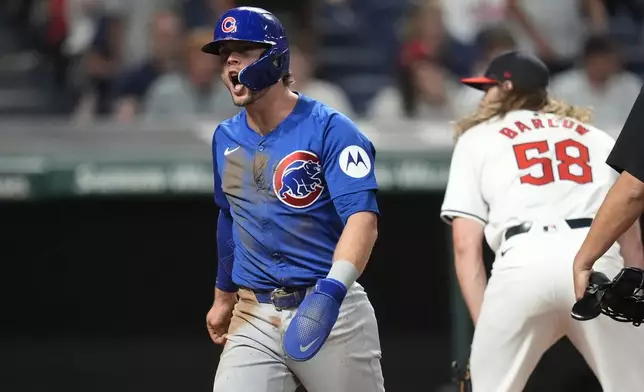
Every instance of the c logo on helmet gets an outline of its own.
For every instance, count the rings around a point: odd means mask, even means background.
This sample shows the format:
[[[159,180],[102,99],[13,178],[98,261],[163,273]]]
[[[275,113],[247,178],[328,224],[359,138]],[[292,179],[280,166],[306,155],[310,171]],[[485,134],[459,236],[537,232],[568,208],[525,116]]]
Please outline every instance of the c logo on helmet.
[[[236,20],[233,16],[229,16],[225,18],[224,18],[221,25],[221,28],[224,33],[233,33],[237,31]]]
[[[279,200],[290,207],[297,208],[304,208],[310,206],[319,198],[323,191],[324,187],[322,179],[322,167],[320,163],[320,159],[314,154],[308,151],[299,150],[289,154],[280,161],[277,166],[273,176],[273,185],[274,191]]]

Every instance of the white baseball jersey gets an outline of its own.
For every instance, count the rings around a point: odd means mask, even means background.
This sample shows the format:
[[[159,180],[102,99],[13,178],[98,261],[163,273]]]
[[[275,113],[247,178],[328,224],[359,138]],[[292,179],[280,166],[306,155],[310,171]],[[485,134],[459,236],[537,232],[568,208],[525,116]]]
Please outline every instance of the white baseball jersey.
[[[447,188],[441,211],[441,218],[449,223],[455,216],[473,219],[485,225],[485,237],[491,249],[496,252],[501,243],[503,233],[509,227],[531,220],[594,218],[607,192],[617,178],[617,173],[605,163],[614,143],[614,139],[597,128],[570,118],[560,118],[554,115],[525,110],[509,112],[503,119],[495,118],[471,128],[458,139],[453,152]]]

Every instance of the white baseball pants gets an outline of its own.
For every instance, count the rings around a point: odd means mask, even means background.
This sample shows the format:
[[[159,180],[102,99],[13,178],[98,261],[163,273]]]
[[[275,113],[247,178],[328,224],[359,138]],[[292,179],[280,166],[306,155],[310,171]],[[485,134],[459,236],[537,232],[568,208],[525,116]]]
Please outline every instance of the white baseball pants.
[[[590,321],[576,321],[569,315],[575,300],[572,275],[573,260],[587,233],[589,228],[570,229],[564,222],[556,222],[557,231],[547,232],[539,229],[541,225],[533,226],[530,232],[513,236],[502,244],[494,262],[492,274],[485,292],[483,305],[475,330],[470,361],[473,391],[478,392],[520,392],[545,351],[561,338],[566,335],[582,355],[601,383],[604,392],[637,391],[644,390],[644,327],[636,327],[631,324],[617,322],[604,315]],[[614,245],[597,263],[593,269],[603,272],[611,279],[624,267],[618,245]],[[503,257],[500,251],[507,251]]]
[[[277,311],[272,304],[258,303],[254,294],[246,290],[239,290],[240,299],[234,310],[227,342],[221,355],[214,382],[214,392],[294,392],[301,383],[310,392],[384,392],[384,382],[380,364],[381,352],[377,323],[374,310],[362,286],[354,282],[343,302],[338,319],[327,341],[318,353],[310,360],[303,362],[290,361],[282,349],[282,337],[297,309]]]

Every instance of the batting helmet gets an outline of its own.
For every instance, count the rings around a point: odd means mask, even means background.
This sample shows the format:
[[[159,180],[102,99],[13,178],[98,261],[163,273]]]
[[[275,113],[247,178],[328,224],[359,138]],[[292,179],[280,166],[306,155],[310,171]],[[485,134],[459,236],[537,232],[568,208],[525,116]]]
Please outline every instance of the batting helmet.
[[[239,41],[256,43],[268,46],[259,59],[241,70],[238,76],[239,82],[253,91],[261,90],[276,83],[284,77],[289,71],[290,54],[288,41],[283,27],[278,19],[271,13],[263,9],[255,7],[239,7],[228,10],[221,16],[215,28],[213,41],[203,46],[202,51],[209,54],[220,55],[221,45],[227,41]]]

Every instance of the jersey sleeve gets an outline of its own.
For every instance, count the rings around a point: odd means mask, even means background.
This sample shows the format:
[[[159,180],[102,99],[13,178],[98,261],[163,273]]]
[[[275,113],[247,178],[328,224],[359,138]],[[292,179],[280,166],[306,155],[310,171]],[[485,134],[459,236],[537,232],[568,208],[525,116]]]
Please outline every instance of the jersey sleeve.
[[[644,87],[643,87],[634,104],[625,123],[609,156],[607,162],[611,167],[619,173],[625,170],[644,183],[644,154],[641,153],[644,148]]]
[[[368,190],[378,190],[374,169],[375,148],[365,135],[361,133],[355,124],[348,117],[338,114],[333,114],[330,119],[325,132],[322,150],[322,160],[324,177],[332,199],[348,194]]]
[[[215,130],[212,141],[212,151],[214,184],[214,198],[215,202],[220,209],[217,224],[217,244],[218,266],[215,286],[219,289],[226,292],[233,292],[237,291],[237,287],[234,283],[232,277],[232,273],[234,261],[234,256],[233,223],[233,219],[230,213],[230,206],[223,192],[221,179],[218,171],[216,138],[217,130]]]
[[[461,217],[475,220],[486,226],[488,219],[488,208],[487,204],[484,200],[481,189],[481,163],[475,147],[471,140],[465,140],[463,135],[454,148],[449,171],[448,182],[443,203],[441,209],[440,216],[446,223],[451,224],[454,218]]]
[[[239,289],[235,284],[232,277],[233,273],[235,246],[232,233],[233,229],[233,219],[228,209],[220,209],[217,224],[217,256],[218,261],[217,274],[215,282],[216,288],[226,292],[235,292]]]
[[[367,190],[354,193],[351,193],[336,197],[333,201],[337,212],[345,225],[350,216],[356,213],[366,211],[372,212],[379,216],[380,214],[377,202],[376,191],[372,190]]]
[[[223,191],[221,178],[218,169],[216,139],[217,131],[216,129],[212,139],[212,158],[213,166],[214,188],[214,198],[215,202],[219,208],[224,209],[229,209],[230,207],[227,199]]]

